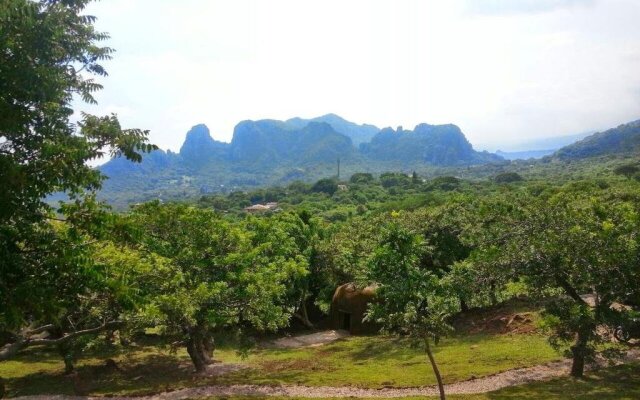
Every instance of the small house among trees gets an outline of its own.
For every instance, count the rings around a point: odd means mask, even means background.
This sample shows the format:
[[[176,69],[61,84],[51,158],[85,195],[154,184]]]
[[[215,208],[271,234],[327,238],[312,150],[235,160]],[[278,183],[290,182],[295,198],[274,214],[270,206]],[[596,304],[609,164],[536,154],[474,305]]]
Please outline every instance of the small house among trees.
[[[364,320],[367,310],[367,305],[375,299],[375,287],[370,286],[360,289],[353,283],[348,283],[338,287],[335,292],[332,301],[330,313],[330,324],[333,329],[340,329],[348,331],[353,334],[372,333],[378,331],[378,325]]]

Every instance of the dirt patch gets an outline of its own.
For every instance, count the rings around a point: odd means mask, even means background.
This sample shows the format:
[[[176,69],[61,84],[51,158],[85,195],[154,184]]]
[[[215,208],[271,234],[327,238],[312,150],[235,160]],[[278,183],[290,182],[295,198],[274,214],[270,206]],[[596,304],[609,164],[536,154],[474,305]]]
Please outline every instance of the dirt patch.
[[[491,308],[473,309],[459,314],[453,319],[452,323],[456,331],[472,334],[484,333],[491,334],[524,334],[536,332],[537,328],[535,323],[536,315],[536,311],[532,308],[523,303],[515,301],[501,304]]]
[[[263,346],[267,348],[276,348],[281,349],[320,346],[337,340],[349,336],[348,331],[338,330],[327,330],[304,335],[290,336],[281,338],[265,343]]]
[[[243,364],[225,363],[213,363],[215,364],[208,365],[202,375],[211,377],[220,376],[237,371],[248,368],[248,366]]]
[[[262,369],[267,372],[274,372],[297,371],[303,370],[308,371],[330,371],[336,369],[323,363],[319,363],[316,359],[312,361],[308,360],[294,360],[290,361],[267,361],[260,363]]]

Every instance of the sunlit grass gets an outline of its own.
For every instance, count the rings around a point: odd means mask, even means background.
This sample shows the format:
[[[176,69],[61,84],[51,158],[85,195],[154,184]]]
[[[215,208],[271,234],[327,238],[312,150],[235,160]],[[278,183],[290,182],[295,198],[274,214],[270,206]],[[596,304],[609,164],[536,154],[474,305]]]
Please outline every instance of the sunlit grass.
[[[138,347],[133,351],[88,356],[78,362],[77,369],[89,392],[96,394],[143,394],[196,385],[247,383],[278,384],[299,384],[317,386],[405,387],[431,385],[435,380],[421,348],[411,347],[407,341],[377,336],[350,338],[319,347],[281,350],[275,349],[254,350],[246,359],[241,358],[232,346],[216,350],[215,358],[220,361],[246,364],[249,368],[220,378],[195,376],[185,351],[170,352],[151,347]],[[544,337],[537,335],[466,335],[468,336],[446,339],[433,349],[446,382],[453,382],[495,373],[513,368],[533,365],[557,359],[559,355],[548,346]],[[73,393],[73,386],[69,378],[64,376],[62,360],[53,352],[26,352],[14,361],[0,363],[0,376],[6,378],[11,396],[48,393]],[[106,358],[115,359],[122,371],[110,371],[103,366]]]
[[[640,363],[610,368],[595,372],[588,373],[585,379],[576,379],[568,377],[507,388],[492,392],[472,395],[447,395],[447,399],[454,400],[635,400],[640,399]],[[225,397],[223,399],[244,400],[255,400],[259,399],[280,400],[302,400],[302,398],[282,397]],[[425,399],[425,397],[402,397],[401,400],[412,400]],[[206,400],[213,400],[222,399],[223,397],[210,397]],[[337,399],[332,400],[346,400],[350,398]],[[428,399],[436,399],[435,396]]]
[[[254,368],[224,377],[226,382],[249,382],[271,384],[298,384],[316,386],[342,386],[381,387],[385,386],[406,387],[430,385],[436,382],[422,349],[414,347],[406,340],[375,336],[367,337],[354,337],[320,347],[292,350],[266,350],[250,357],[249,362]],[[549,347],[544,337],[536,335],[471,335],[469,336],[446,339],[434,348],[434,353],[446,383],[455,382],[511,369],[543,363],[559,358],[559,354]]]

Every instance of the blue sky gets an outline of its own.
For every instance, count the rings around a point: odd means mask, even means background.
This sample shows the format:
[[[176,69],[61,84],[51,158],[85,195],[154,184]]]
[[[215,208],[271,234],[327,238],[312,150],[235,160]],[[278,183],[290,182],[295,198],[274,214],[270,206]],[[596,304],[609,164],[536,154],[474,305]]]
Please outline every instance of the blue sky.
[[[640,117],[640,1],[634,0],[253,0],[103,0],[89,6],[87,13],[98,16],[97,28],[112,34],[108,44],[117,50],[114,59],[105,64],[110,76],[102,81],[106,88],[98,95],[98,107],[81,106],[84,110],[95,113],[117,112],[124,126],[151,129],[151,141],[166,149],[178,150],[190,126],[205,122],[217,140],[230,141],[235,123],[245,119],[311,117],[333,112],[355,122],[410,128],[421,122],[458,124],[476,147],[492,150],[517,148],[517,144],[537,138],[564,135],[608,128]]]

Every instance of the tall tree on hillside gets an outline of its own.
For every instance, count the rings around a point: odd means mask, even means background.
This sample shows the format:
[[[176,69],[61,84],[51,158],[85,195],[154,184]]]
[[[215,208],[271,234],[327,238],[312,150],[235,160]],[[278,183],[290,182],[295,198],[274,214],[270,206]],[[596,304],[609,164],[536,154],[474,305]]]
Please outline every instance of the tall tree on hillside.
[[[438,276],[431,270],[422,266],[420,261],[426,250],[423,238],[393,224],[386,232],[372,258],[367,280],[377,285],[376,297],[379,301],[370,304],[367,319],[381,324],[384,331],[410,337],[422,343],[437,380],[441,399],[445,399],[444,387],[440,373],[431,350],[431,340],[436,342],[451,329],[446,320],[456,309],[457,298]]]
[[[109,36],[94,30],[94,18],[82,14],[88,0],[50,0],[37,2],[29,0],[7,0],[0,3],[0,335],[0,360],[7,359],[23,348],[33,345],[60,345],[82,335],[92,334],[119,324],[117,319],[96,318],[78,307],[77,297],[94,291],[96,272],[87,245],[104,234],[108,215],[94,199],[104,177],[86,163],[107,153],[136,161],[141,159],[140,153],[155,148],[147,143],[147,132],[135,129],[122,130],[116,116],[96,117],[85,114],[77,125],[71,123],[73,98],[78,98],[94,104],[93,93],[102,87],[91,76],[105,76],[106,72],[99,62],[110,59],[112,49],[98,45]],[[45,197],[58,192],[66,192],[71,200],[56,210],[45,202]],[[82,324],[68,324],[61,320],[72,309],[82,314]]]

